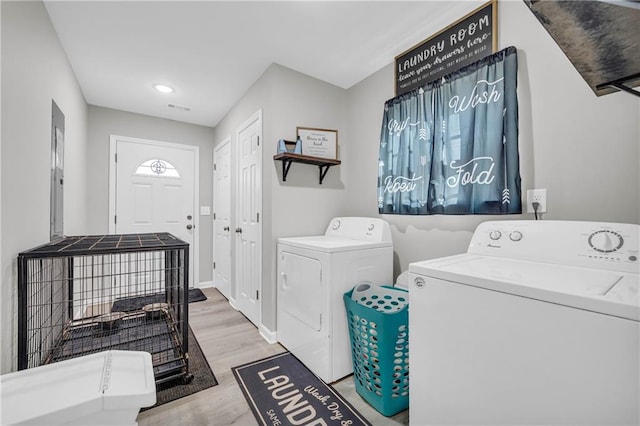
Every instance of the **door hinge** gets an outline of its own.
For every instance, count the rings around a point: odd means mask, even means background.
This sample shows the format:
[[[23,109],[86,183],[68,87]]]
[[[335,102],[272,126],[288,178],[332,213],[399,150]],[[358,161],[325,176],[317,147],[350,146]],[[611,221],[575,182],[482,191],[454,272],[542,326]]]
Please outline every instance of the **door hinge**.
[[[115,161],[117,164],[117,153],[115,153]]]
[[[257,146],[261,145],[260,144],[260,136],[257,136]]]
[[[215,162],[213,165],[213,170],[216,171],[216,167],[217,167]]]
[[[259,224],[260,220],[260,215],[258,211],[257,216],[257,221]]]
[[[256,300],[259,300],[259,290],[256,290]]]
[[[216,262],[213,262],[213,269],[216,269]]]
[[[214,211],[213,216],[214,221],[216,218],[216,214]]]
[[[117,215],[114,215],[114,224],[117,224]]]

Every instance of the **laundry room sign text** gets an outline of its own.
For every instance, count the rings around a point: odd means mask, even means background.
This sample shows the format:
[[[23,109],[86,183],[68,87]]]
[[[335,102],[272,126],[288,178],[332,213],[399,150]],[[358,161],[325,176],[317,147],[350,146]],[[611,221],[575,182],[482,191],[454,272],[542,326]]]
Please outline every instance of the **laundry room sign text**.
[[[485,56],[495,52],[497,48],[497,0],[492,0],[446,28],[403,53],[395,58],[396,96],[400,95],[455,71],[480,59]]]

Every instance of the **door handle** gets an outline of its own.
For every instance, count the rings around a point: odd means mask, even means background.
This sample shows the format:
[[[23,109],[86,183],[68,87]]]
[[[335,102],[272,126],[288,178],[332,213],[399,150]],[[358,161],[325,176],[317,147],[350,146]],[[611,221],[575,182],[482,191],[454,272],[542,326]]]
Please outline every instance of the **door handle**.
[[[191,224],[187,224],[186,227],[189,231],[190,230],[193,228],[195,228],[195,226]]]
[[[242,229],[240,228],[236,228],[235,231],[237,233],[242,233]]]
[[[230,227],[229,226],[225,226],[223,229],[223,231],[229,231],[230,229]]]

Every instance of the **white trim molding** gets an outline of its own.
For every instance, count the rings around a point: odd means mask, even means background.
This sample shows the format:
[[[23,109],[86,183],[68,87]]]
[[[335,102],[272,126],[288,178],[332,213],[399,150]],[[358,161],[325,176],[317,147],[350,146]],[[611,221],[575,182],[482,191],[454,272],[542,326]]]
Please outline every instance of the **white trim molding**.
[[[277,343],[277,337],[276,332],[272,331],[268,329],[262,324],[259,327],[259,333],[263,338],[266,341],[270,344],[274,344]]]

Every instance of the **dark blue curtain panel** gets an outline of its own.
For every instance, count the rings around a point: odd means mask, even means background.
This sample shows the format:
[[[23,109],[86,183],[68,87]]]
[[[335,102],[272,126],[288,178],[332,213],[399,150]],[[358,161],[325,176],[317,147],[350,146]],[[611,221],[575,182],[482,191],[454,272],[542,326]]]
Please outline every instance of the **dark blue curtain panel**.
[[[429,215],[436,214],[517,214],[522,212],[518,144],[517,61],[516,47],[509,47],[435,81],[385,102],[380,141],[378,191],[378,207],[381,214]]]

